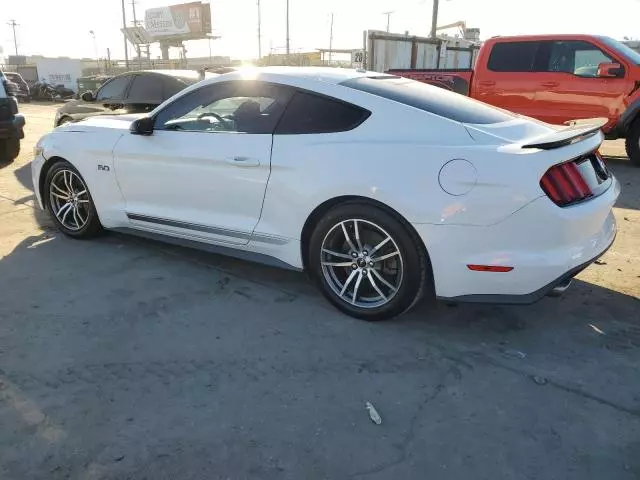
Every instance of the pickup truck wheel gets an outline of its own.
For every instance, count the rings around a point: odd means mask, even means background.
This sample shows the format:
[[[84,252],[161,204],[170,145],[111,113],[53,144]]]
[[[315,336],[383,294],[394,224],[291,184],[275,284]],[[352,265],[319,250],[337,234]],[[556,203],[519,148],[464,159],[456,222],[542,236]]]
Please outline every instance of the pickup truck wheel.
[[[626,151],[629,158],[632,164],[640,168],[640,119],[636,119],[632,125],[629,131],[628,135],[626,139]]]
[[[17,158],[20,152],[20,143],[19,139],[12,138],[10,139],[0,140],[0,163],[7,163],[12,162],[16,158]]]

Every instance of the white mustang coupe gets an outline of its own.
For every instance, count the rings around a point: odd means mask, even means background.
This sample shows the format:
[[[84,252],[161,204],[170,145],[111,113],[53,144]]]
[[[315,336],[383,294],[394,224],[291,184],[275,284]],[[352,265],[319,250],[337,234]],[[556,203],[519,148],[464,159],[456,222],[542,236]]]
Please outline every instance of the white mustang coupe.
[[[102,116],[59,127],[39,140],[31,170],[40,207],[47,209],[60,231],[72,237],[86,238],[108,228],[190,245],[309,272],[330,302],[349,315],[368,320],[380,320],[404,313],[424,295],[455,301],[529,303],[566,288],[574,276],[606,251],[617,233],[612,207],[621,189],[597,153],[603,138],[598,120],[577,122],[570,126],[552,126],[500,110],[451,92],[403,78],[357,70],[281,67],[235,71],[198,83],[175,95],[146,116]]]

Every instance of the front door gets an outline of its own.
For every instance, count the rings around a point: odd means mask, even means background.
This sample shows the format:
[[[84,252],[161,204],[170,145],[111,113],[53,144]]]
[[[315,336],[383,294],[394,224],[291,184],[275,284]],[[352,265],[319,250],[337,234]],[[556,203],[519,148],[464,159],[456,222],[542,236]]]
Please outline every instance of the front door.
[[[627,93],[632,86],[623,76],[619,78],[598,77],[598,64],[605,63],[619,62],[593,44],[585,41],[570,40],[543,42],[538,89],[535,99],[541,111],[540,119],[553,124],[562,124],[570,120],[600,117],[614,118]]]
[[[146,136],[127,134],[119,141],[114,152],[116,175],[126,203],[126,212],[133,227],[147,231],[206,241],[240,244],[247,244],[260,216],[270,169],[272,133],[288,99],[281,88],[250,81],[211,84],[177,99],[156,115],[153,135]]]

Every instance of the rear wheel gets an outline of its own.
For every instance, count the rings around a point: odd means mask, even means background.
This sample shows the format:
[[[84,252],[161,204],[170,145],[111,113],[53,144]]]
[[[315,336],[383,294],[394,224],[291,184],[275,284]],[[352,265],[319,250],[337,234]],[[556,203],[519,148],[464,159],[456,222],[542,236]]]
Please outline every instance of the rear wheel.
[[[640,167],[640,117],[632,124],[627,136],[625,144],[627,154],[632,164],[636,166]]]
[[[350,203],[336,207],[328,212],[318,223],[311,237],[309,248],[309,268],[321,290],[328,300],[344,313],[357,318],[372,321],[384,320],[400,315],[412,307],[422,297],[428,277],[428,264],[418,240],[400,220],[376,206],[359,203]]]
[[[64,234],[76,238],[90,238],[101,232],[102,228],[90,193],[79,172],[69,163],[64,160],[53,165],[47,173],[45,184],[45,191],[47,206],[51,217],[55,224]]]

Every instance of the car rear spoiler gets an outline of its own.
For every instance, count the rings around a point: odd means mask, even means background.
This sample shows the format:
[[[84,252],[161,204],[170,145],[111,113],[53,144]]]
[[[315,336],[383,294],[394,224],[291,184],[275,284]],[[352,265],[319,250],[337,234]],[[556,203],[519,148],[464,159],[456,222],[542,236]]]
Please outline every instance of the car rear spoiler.
[[[581,141],[596,134],[608,121],[606,118],[591,118],[593,119],[575,120],[567,122],[569,126],[552,133],[530,140],[521,148],[533,148],[547,150],[554,149],[573,144]]]

